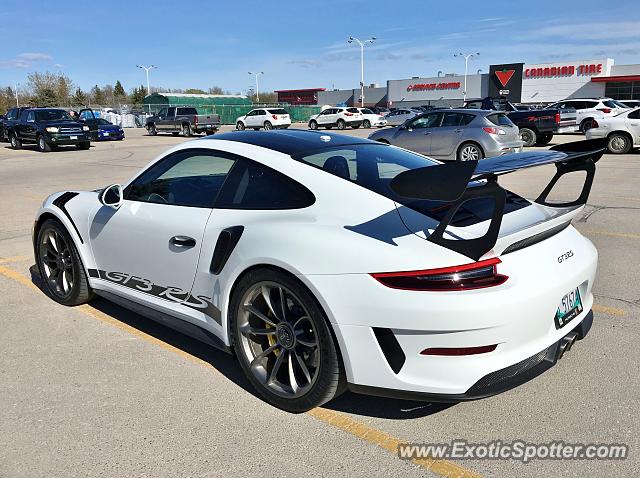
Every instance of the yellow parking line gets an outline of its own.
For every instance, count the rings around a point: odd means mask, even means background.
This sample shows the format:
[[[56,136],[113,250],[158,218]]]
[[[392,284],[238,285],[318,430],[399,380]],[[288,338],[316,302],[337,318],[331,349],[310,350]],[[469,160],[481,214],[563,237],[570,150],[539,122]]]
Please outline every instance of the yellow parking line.
[[[625,310],[613,307],[609,307],[596,304],[593,304],[592,309],[595,312],[621,317],[627,316]]]
[[[396,454],[399,445],[402,441],[386,433],[361,423],[342,413],[322,408],[317,408],[307,412],[310,416],[371,444],[375,445],[391,453]],[[192,362],[218,372],[211,364],[182,350],[145,333],[85,304],[74,308],[74,309],[99,320],[179,355]],[[423,458],[411,460],[415,464],[440,476],[446,477],[477,478],[481,476],[454,463],[440,459]],[[34,290],[39,290],[26,276],[9,268],[0,266],[0,274]]]
[[[640,239],[640,234],[625,233],[621,233],[605,231],[593,230],[578,230],[584,234],[590,234],[603,235],[613,237],[618,237],[636,239]]]
[[[4,264],[11,263],[26,261],[27,260],[32,259],[33,256],[12,256],[14,257],[0,258],[0,264]]]

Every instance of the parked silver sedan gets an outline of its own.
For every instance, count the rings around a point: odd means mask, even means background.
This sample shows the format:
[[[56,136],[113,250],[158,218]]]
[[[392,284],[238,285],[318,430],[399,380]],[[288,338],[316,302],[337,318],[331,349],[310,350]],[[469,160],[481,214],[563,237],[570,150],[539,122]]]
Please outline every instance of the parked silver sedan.
[[[498,156],[503,154],[522,151],[523,142],[519,139],[519,130],[503,112],[468,109],[449,109],[434,111],[419,115],[406,121],[402,125],[377,131],[369,135],[370,139],[394,145],[441,160],[470,160]]]

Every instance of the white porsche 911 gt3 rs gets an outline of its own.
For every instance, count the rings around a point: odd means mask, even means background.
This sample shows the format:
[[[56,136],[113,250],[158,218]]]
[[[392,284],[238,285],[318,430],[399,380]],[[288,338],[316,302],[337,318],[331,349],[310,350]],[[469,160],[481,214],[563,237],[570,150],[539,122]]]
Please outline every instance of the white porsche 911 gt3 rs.
[[[597,253],[593,245],[569,224],[585,205],[603,147],[588,140],[563,146],[564,150],[514,154],[486,160],[444,164],[393,146],[340,135],[293,130],[262,132],[234,132],[183,143],[164,153],[127,184],[110,186],[100,191],[71,191],[50,195],[37,214],[34,230],[34,255],[48,293],[59,303],[76,306],[97,294],[226,351],[234,351],[248,379],[269,403],[292,412],[301,412],[324,403],[346,389],[378,395],[458,401],[488,396],[514,387],[548,369],[576,339],[584,338],[590,327]],[[558,171],[539,198],[532,202],[498,186],[499,175],[541,164],[555,164]],[[577,200],[554,204],[547,198],[560,176],[575,171],[586,171],[586,180]]]

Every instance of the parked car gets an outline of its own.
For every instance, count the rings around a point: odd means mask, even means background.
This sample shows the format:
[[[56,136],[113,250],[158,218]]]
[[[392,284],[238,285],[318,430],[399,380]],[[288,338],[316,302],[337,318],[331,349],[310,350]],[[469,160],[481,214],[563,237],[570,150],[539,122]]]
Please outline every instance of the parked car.
[[[318,114],[311,116],[308,124],[310,129],[314,130],[322,127],[329,129],[336,127],[341,130],[345,129],[348,126],[355,129],[359,128],[362,125],[363,121],[362,115],[357,107],[330,107],[325,109]]]
[[[616,154],[623,154],[627,153],[633,148],[640,147],[640,108],[636,108],[622,113],[616,116],[612,117],[611,116],[592,120],[591,127],[586,132],[586,139],[607,138],[607,147],[610,152]]]
[[[50,108],[31,108],[22,111],[19,120],[10,127],[9,134],[12,149],[21,149],[23,144],[36,144],[39,151],[48,153],[53,148],[64,145],[73,145],[80,149],[90,149],[89,127],[73,119],[65,110]]]
[[[5,142],[9,142],[9,137],[8,133],[12,126],[18,122],[20,115],[24,110],[31,108],[29,107],[15,107],[9,109],[2,119],[0,119],[0,141]]]
[[[390,112],[389,108],[384,107],[380,107],[376,106],[377,107],[370,107],[369,109],[373,111],[374,113],[379,114],[383,116],[385,116]]]
[[[369,135],[369,139],[398,146],[431,157],[442,160],[458,160],[463,161],[498,156],[506,153],[521,152],[523,144],[519,137],[519,131],[504,112],[463,109],[448,109],[423,114],[408,120],[398,127],[377,131]]]
[[[403,124],[405,121],[418,115],[420,112],[412,109],[404,108],[399,109],[395,109],[385,116],[388,125],[393,126],[397,126]]]
[[[577,116],[576,121],[581,132],[585,132],[591,127],[591,123],[594,118],[603,118],[616,115],[621,113],[628,109],[625,105],[610,98],[583,98],[579,99],[566,99],[548,106],[547,109],[560,108],[572,108],[576,110]]]
[[[519,128],[521,139],[526,147],[547,145],[556,133],[572,133],[578,130],[576,119],[576,111],[571,108],[541,110],[537,109],[521,110],[503,97],[487,97],[482,99],[472,99],[465,102],[465,108],[478,108],[489,110],[502,111],[509,115],[509,119]]]
[[[169,132],[175,135],[182,133],[185,137],[190,136],[195,133],[205,133],[209,135],[214,134],[219,128],[220,124],[220,116],[216,114],[208,115],[200,115],[195,107],[167,107],[160,110],[157,115],[154,115],[146,119],[146,127],[150,135],[155,135],[160,132]]]
[[[103,118],[96,118],[94,119],[88,119],[83,121],[90,129],[90,136],[92,141],[115,140],[123,140],[125,136],[124,130],[119,125],[115,125]]]
[[[640,107],[640,100],[615,100],[619,103],[623,103],[622,104],[629,108],[635,108]]]
[[[387,121],[384,115],[376,113],[372,110],[368,108],[358,108],[363,118],[362,125],[365,128],[378,127],[382,127],[387,125]]]
[[[251,110],[245,115],[241,116],[236,119],[236,130],[244,130],[247,128],[252,128],[256,131],[263,127],[265,130],[278,129],[287,129],[291,124],[290,116],[287,111],[281,108],[260,108]]]

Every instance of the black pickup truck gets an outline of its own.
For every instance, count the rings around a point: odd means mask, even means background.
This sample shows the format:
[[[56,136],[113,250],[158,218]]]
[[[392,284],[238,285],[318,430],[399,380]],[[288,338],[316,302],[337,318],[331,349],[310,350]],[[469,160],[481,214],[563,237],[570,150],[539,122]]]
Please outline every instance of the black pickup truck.
[[[19,119],[21,112],[31,107],[15,107],[9,109],[4,117],[0,118],[0,141],[4,142],[8,142],[9,140],[8,132],[14,124],[16,124]]]
[[[171,132],[174,136],[181,133],[185,136],[190,136],[194,133],[205,133],[209,135],[214,134],[218,129],[220,125],[220,116],[216,114],[208,115],[199,115],[195,107],[169,107],[161,109],[156,115],[147,118],[146,127],[150,135],[155,135],[160,132]]]
[[[13,149],[21,149],[23,144],[36,144],[39,151],[46,152],[63,145],[73,145],[80,149],[90,149],[89,127],[73,119],[65,110],[52,108],[31,108],[22,111],[18,120],[8,130],[9,139]]]
[[[469,108],[502,111],[506,112],[509,118],[520,129],[520,136],[525,146],[529,147],[535,145],[545,145],[550,142],[554,134],[575,132],[578,130],[576,110],[571,108],[563,109],[529,109],[523,110],[518,108],[504,98],[497,98],[487,97],[483,99],[473,99],[465,101],[465,107]]]

